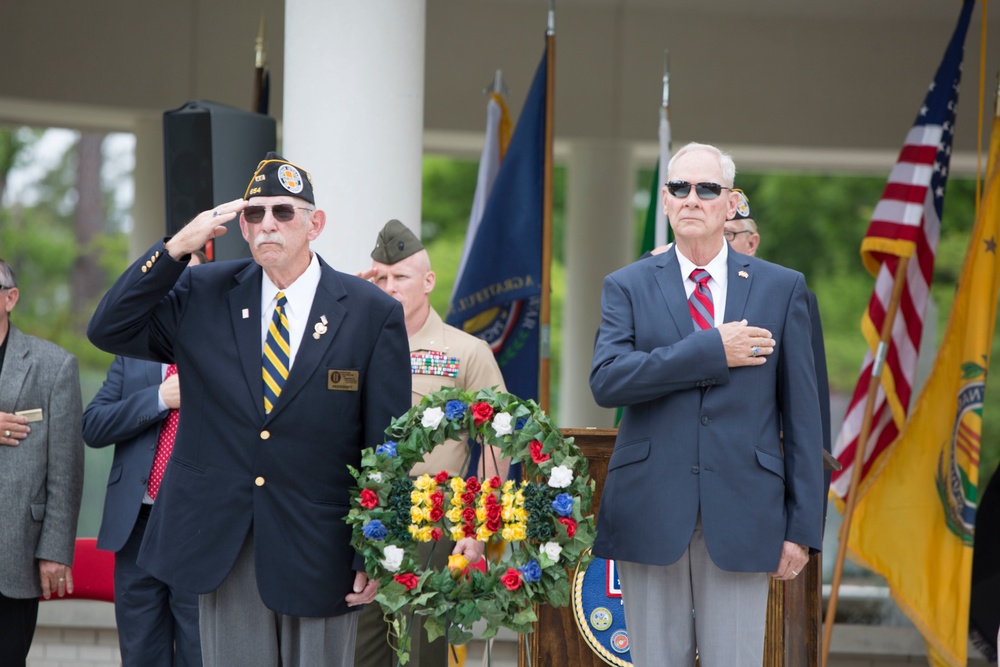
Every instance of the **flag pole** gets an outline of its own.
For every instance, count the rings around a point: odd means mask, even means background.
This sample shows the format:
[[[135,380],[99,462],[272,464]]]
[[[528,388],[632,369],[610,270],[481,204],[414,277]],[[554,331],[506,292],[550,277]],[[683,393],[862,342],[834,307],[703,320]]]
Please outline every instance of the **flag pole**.
[[[554,99],[555,51],[555,0],[550,0],[550,7],[548,11],[546,37],[546,96],[543,183],[542,252],[540,327],[540,341],[541,347],[539,373],[539,405],[543,411],[548,412],[550,400],[550,341],[552,230],[553,188]]]
[[[831,590],[824,622],[821,666],[827,667],[833,627],[837,608],[839,589],[843,571],[849,534],[854,511],[857,503],[857,494],[872,424],[875,399],[880,385],[881,376],[892,333],[893,324],[900,305],[909,260],[909,256],[901,256],[896,269],[890,303],[880,333],[880,340],[872,367],[861,428],[854,453],[852,472],[843,519],[839,532],[839,542],[831,586]]]
[[[669,128],[670,92],[670,80],[669,49],[664,49],[664,56],[662,96],[660,114],[660,123],[658,149],[657,177],[660,183],[665,183],[667,167],[671,155],[670,137],[662,135],[670,132],[664,128]],[[653,239],[653,248],[665,245],[669,239],[668,224],[662,204],[658,204],[656,210]],[[662,190],[662,186],[658,184],[653,190],[653,196],[659,200],[659,194]]]
[[[252,102],[251,110],[255,112],[259,112],[261,108],[261,102],[264,92],[264,83],[266,63],[265,36],[265,17],[262,10],[260,19],[259,28],[255,43],[255,69]]]

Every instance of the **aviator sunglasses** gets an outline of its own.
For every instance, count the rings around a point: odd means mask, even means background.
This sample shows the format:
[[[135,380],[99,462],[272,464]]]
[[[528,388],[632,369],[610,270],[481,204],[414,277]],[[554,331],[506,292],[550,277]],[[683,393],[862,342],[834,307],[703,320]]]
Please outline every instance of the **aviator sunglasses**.
[[[686,181],[676,180],[666,182],[666,188],[671,195],[681,199],[686,198],[689,194],[693,185],[698,198],[702,200],[711,200],[720,196],[722,190],[729,190],[732,189],[713,182],[701,182],[694,184]]]
[[[280,222],[288,222],[294,219],[296,209],[311,211],[313,210],[307,207],[297,207],[290,204],[279,204],[271,207],[265,206],[247,206],[243,211],[243,215],[246,221],[254,224],[262,222],[267,211],[270,210],[275,219]]]

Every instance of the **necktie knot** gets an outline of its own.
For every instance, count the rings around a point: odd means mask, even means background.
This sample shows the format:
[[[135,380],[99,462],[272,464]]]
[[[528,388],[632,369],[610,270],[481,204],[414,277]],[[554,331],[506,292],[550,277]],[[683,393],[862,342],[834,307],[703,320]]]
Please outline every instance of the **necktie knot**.
[[[695,268],[690,275],[691,280],[701,286],[706,286],[711,277],[711,276],[707,270],[703,268]]]
[[[279,291],[276,296],[277,300],[276,308],[284,308],[287,304],[287,298],[283,292]]]

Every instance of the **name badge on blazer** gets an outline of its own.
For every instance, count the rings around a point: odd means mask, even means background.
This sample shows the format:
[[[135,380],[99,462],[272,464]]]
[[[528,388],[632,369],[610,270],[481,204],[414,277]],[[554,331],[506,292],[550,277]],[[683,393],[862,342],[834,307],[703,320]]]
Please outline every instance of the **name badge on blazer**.
[[[41,408],[24,410],[13,413],[18,416],[23,416],[27,418],[29,423],[38,422],[43,420],[43,412]]]
[[[328,372],[328,390],[335,391],[357,391],[359,386],[359,371],[337,370],[330,369]]]

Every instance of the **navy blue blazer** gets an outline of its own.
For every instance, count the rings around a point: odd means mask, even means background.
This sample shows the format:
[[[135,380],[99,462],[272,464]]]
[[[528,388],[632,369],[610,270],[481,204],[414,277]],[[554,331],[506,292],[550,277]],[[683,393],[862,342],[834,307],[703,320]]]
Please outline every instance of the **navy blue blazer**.
[[[750,325],[768,328],[777,345],[763,366],[729,368],[718,329],[695,332],[674,247],[665,253],[626,266],[604,278],[601,320],[589,383],[598,405],[624,409],[602,496],[594,553],[599,556],[641,563],[667,565],[679,559],[687,547],[700,512],[706,546],[715,564],[729,571],[768,572],[776,570],[785,540],[820,550],[823,505],[822,436],[806,285],[802,274],[729,250],[725,322],[747,319]],[[784,425],[784,450],[779,434]]]
[[[83,439],[89,447],[99,448],[114,445],[114,455],[108,479],[102,520],[97,545],[100,549],[117,552],[125,545],[135,525],[148,484],[148,478],[155,454],[161,425],[169,410],[159,410],[158,388],[162,381],[162,365],[154,362],[117,356],[113,360],[104,383],[83,413]]]
[[[368,282],[333,270],[320,259],[321,274],[305,334],[284,388],[271,414],[264,413],[261,371],[261,267],[251,260],[211,263],[184,271],[186,263],[173,260],[160,242],[118,279],[94,313],[87,334],[97,347],[119,354],[177,363],[184,409],[173,452],[148,524],[138,563],[154,576],[172,585],[201,594],[215,590],[229,573],[252,526],[258,588],[264,603],[275,612],[296,616],[329,617],[350,611],[343,597],[352,591],[355,569],[361,562],[350,545],[351,529],[343,520],[350,507],[350,487],[356,484],[347,466],[360,467],[361,448],[379,445],[392,418],[408,411],[411,402],[408,344],[401,305]],[[326,316],[327,332],[314,338],[312,326]]]

